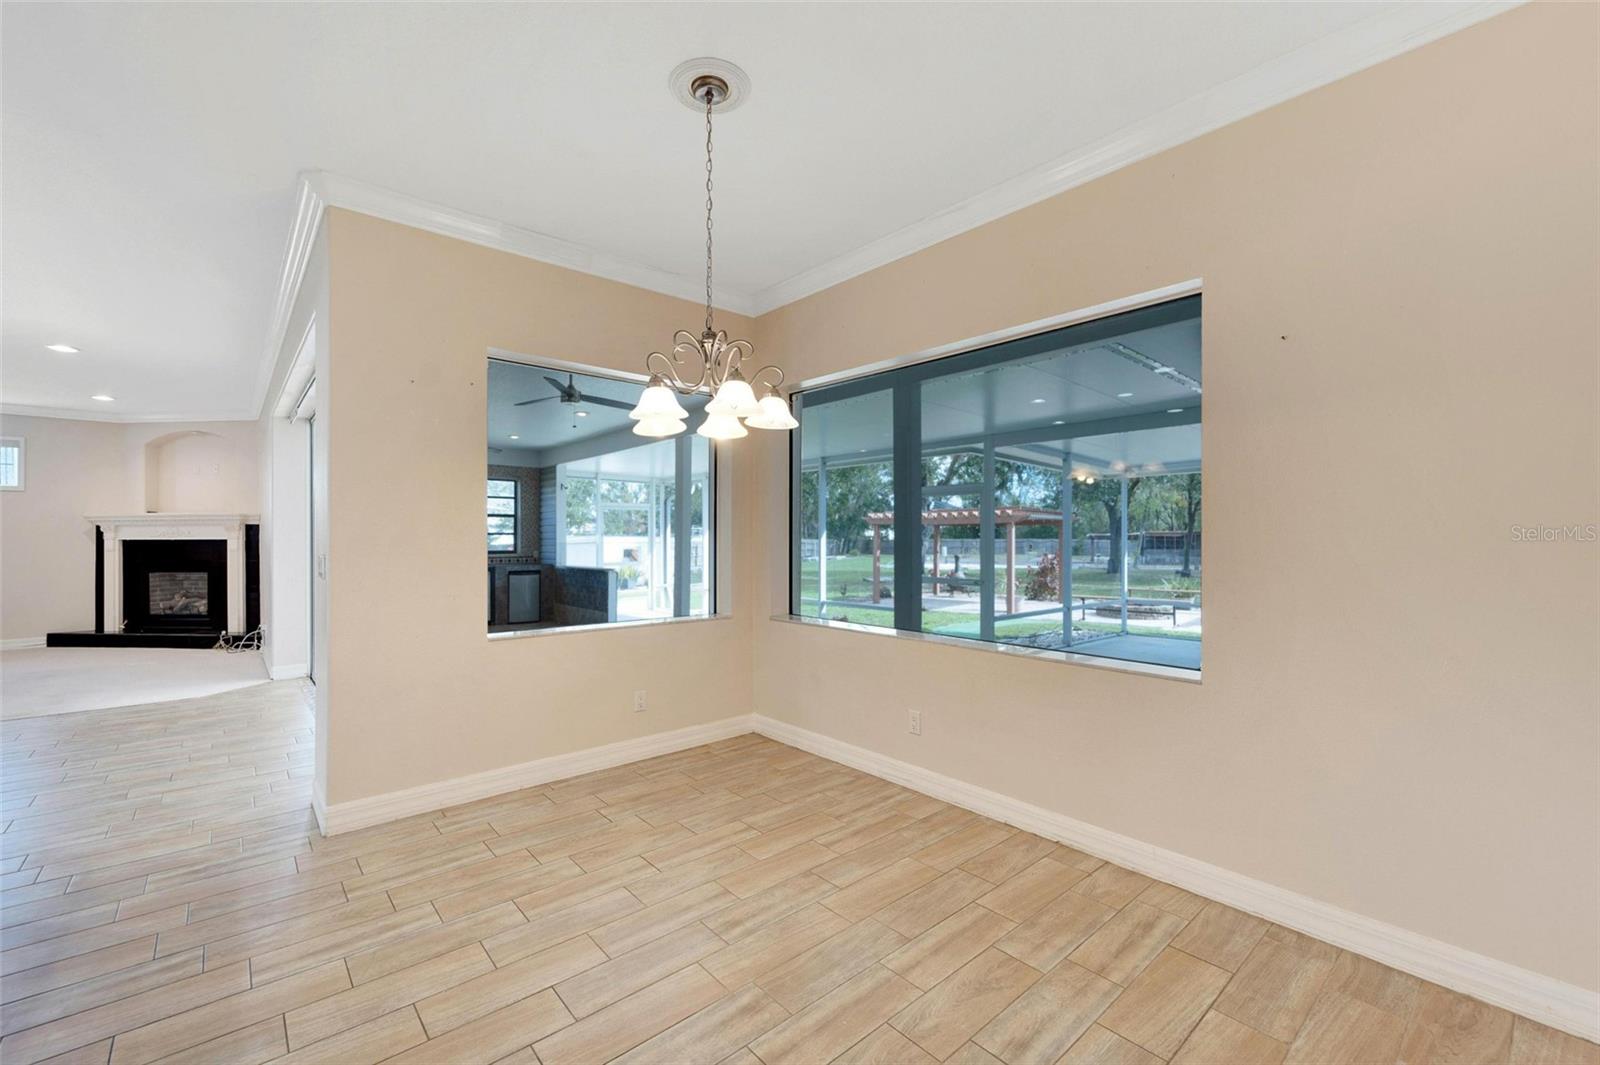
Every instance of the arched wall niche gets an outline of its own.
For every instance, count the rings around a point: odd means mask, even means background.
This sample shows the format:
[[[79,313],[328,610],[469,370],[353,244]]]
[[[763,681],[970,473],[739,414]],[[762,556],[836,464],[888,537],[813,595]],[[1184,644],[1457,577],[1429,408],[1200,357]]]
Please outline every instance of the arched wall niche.
[[[251,509],[251,501],[240,499],[240,486],[251,483],[251,464],[235,441],[219,434],[201,430],[182,430],[151,438],[143,447],[145,510],[151,513],[228,513]]]

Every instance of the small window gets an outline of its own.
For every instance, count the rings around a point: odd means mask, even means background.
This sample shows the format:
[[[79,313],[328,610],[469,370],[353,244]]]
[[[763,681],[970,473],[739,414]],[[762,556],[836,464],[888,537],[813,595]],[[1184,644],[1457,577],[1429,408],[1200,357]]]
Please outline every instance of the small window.
[[[0,437],[0,490],[22,490],[24,486],[24,440],[19,437]]]
[[[516,481],[507,479],[487,479],[487,550],[492,553],[515,553],[517,548],[518,499]]]

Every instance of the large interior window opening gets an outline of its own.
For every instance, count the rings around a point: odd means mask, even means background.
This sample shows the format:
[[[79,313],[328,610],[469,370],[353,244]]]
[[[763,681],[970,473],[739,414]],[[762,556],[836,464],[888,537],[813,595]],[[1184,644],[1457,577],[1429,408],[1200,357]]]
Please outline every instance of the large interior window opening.
[[[1201,667],[1201,385],[1200,296],[1169,303],[798,394],[800,428],[795,446],[791,611],[796,615],[1192,669]]]
[[[515,558],[496,557],[496,529],[491,515],[488,605],[490,632],[710,615],[714,610],[714,452],[708,440],[691,432],[667,440],[638,436],[628,415],[639,390],[638,382],[491,359],[489,371],[489,463],[491,495],[497,478],[516,482],[516,508],[503,514],[521,534],[498,542],[514,545]],[[706,396],[684,398],[691,430],[700,423]]]

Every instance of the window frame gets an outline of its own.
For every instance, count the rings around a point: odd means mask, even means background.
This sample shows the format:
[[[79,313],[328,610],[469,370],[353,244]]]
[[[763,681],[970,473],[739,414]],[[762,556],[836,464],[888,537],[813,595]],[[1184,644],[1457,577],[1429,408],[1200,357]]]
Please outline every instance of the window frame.
[[[801,557],[803,480],[801,441],[805,408],[888,391],[892,406],[893,525],[892,543],[922,543],[922,505],[927,493],[922,482],[922,386],[928,381],[1016,363],[1065,345],[1080,346],[1192,318],[1203,322],[1201,286],[1198,280],[914,355],[800,383],[791,394],[794,415],[801,423],[789,440],[789,554],[787,612],[775,619],[1091,665],[1198,681],[1202,669],[1102,656],[1071,650],[1046,650],[924,632],[921,565],[901,565],[892,545],[885,554],[893,561],[894,626],[890,628],[838,621],[803,614]],[[972,437],[990,447],[1040,438],[1040,429]],[[1093,436],[1095,422],[1075,423],[1073,436]],[[1114,419],[1121,424],[1142,416],[1131,414]],[[1151,427],[1170,423],[1149,415]],[[1195,423],[1202,420],[1197,406]]]
[[[490,483],[498,482],[512,485],[512,492],[510,496],[513,504],[512,517],[512,545],[508,548],[498,548],[487,544],[487,553],[493,555],[517,555],[521,546],[520,525],[522,507],[521,494],[521,486],[515,478],[487,477],[486,481]],[[488,513],[486,517],[493,518],[508,516],[503,514]],[[494,498],[508,498],[504,496],[488,496],[486,484],[486,500]],[[486,532],[486,536],[505,535]]]
[[[7,447],[15,447],[17,454],[16,468],[17,479],[15,484],[0,484],[0,491],[25,491],[26,469],[26,449],[25,438],[20,436],[5,436],[0,438],[0,448]]]

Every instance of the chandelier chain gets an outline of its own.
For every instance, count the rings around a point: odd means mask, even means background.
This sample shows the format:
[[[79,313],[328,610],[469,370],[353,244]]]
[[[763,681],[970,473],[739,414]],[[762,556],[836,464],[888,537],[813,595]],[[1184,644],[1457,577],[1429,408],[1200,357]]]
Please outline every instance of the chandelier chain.
[[[724,78],[708,73],[694,78],[689,98],[705,106],[705,212],[706,251],[704,332],[697,337],[686,329],[676,331],[670,351],[651,351],[645,360],[650,380],[630,416],[637,422],[633,433],[647,437],[668,437],[684,431],[689,414],[671,400],[669,391],[686,396],[704,392],[712,397],[697,433],[719,441],[745,435],[741,421],[756,429],[789,430],[798,426],[781,392],[785,377],[781,368],[770,364],[750,372],[744,367],[754,362],[755,348],[748,340],[732,340],[714,328],[714,155],[713,126],[715,106],[730,101],[730,86]],[[765,393],[758,397],[754,391],[758,386]]]
[[[706,107],[706,275],[706,305],[705,332],[709,335],[713,330],[712,310],[713,298],[713,225],[712,214],[713,210],[712,183],[713,168],[712,153],[712,117],[714,94],[712,88],[708,86],[705,91]]]

